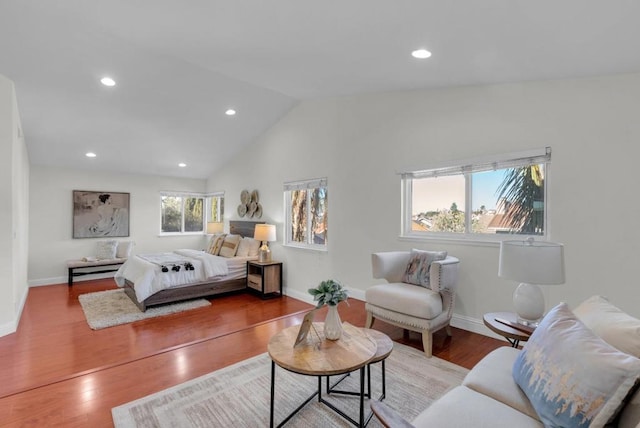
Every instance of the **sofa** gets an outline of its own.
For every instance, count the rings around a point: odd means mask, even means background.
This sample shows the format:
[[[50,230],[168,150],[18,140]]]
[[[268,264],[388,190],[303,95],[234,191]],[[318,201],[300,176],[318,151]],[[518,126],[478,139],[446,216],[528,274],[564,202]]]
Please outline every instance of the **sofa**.
[[[504,346],[495,350],[482,359],[468,374],[461,385],[452,389],[432,404],[409,423],[382,402],[372,401],[370,406],[385,427],[499,427],[588,426],[592,427],[611,426],[626,428],[640,427],[640,393],[638,387],[640,374],[640,320],[633,318],[600,296],[592,296],[572,311],[565,303],[559,304],[548,313],[522,350]]]

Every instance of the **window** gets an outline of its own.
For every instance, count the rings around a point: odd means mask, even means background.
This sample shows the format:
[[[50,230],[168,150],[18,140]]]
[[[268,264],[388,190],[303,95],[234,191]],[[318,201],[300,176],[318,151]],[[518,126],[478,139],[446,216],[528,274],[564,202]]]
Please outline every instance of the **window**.
[[[547,184],[547,166],[551,159],[551,148],[509,154],[490,159],[477,159],[433,168],[402,173],[403,205],[402,226],[403,236],[412,237],[468,238],[484,240],[499,240],[501,234],[534,235],[546,236]]]
[[[206,230],[205,221],[222,221],[223,205],[223,193],[209,194],[200,194],[173,192],[161,192],[161,234],[168,234],[195,233],[202,233]]]
[[[326,250],[328,231],[328,199],[327,178],[284,183],[285,205],[285,245]]]

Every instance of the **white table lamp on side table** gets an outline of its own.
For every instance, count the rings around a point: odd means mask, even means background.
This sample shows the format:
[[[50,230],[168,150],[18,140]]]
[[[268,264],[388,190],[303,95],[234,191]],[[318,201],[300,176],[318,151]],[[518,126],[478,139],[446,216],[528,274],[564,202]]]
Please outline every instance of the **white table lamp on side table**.
[[[562,244],[549,242],[537,241],[530,238],[523,241],[501,241],[499,261],[499,277],[521,282],[514,292],[513,297],[514,306],[518,317],[518,322],[525,325],[536,326],[544,314],[545,306],[544,297],[539,285],[556,285],[565,283],[564,254],[564,248]]]
[[[263,243],[259,250],[259,262],[271,262],[271,252],[268,246],[268,242],[275,241],[276,239],[276,229],[275,225],[265,224],[258,224],[255,226],[254,239],[261,241]]]

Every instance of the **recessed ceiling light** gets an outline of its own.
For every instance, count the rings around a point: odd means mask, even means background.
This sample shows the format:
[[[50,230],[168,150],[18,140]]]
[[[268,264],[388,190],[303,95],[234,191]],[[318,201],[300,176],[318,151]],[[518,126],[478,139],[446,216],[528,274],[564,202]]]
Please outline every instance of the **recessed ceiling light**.
[[[97,155],[95,153],[91,152],[87,152],[86,155],[86,157],[93,158],[95,158]]]
[[[420,59],[424,59],[428,58],[432,55],[431,52],[425,49],[416,49],[418,50],[414,50],[411,54],[414,58]]]
[[[186,163],[179,163],[178,166],[182,168],[186,167],[187,166]]]
[[[236,114],[236,110],[232,109],[227,109],[229,110],[226,110],[225,114],[229,116],[234,116]]]
[[[99,81],[104,85],[110,87],[112,87],[116,85],[116,82],[111,77],[107,77],[105,76]]]

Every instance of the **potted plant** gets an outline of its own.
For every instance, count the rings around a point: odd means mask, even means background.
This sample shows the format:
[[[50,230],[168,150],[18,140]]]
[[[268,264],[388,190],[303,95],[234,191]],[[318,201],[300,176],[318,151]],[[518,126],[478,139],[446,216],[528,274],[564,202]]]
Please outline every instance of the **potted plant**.
[[[348,299],[348,290],[344,289],[342,285],[337,281],[330,279],[321,282],[316,288],[312,288],[307,291],[313,296],[314,301],[318,302],[315,308],[320,308],[326,304],[328,308],[327,316],[325,320],[324,329],[325,338],[332,340],[336,340],[340,338],[342,333],[342,324],[337,309],[337,304]]]

